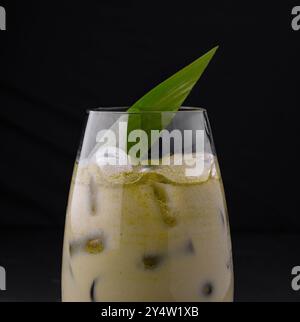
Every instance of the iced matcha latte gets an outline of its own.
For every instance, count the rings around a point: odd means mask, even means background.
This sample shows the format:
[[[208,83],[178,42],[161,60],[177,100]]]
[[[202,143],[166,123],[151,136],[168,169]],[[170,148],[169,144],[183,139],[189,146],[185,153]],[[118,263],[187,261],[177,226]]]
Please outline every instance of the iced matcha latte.
[[[204,71],[217,49],[216,47],[153,89],[129,108],[108,109],[104,108],[90,110],[84,135],[75,167],[70,191],[65,230],[62,277],[62,301],[142,301],[146,302],[155,301],[233,301],[233,275],[229,226],[222,182],[206,111],[199,108],[182,108],[182,103]]]
[[[185,177],[184,166],[135,167],[130,171],[120,171],[116,174],[108,167],[102,169],[94,164],[80,164],[76,166],[73,178],[66,223],[63,268],[63,300],[70,301],[233,301],[233,281],[231,249],[226,209],[222,185],[218,172],[215,159],[212,155],[205,155],[205,169],[200,177]]]

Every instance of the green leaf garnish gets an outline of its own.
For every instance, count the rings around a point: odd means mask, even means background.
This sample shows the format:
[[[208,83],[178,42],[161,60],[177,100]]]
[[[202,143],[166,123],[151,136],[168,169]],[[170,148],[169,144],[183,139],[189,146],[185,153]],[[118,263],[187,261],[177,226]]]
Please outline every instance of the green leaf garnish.
[[[140,99],[128,109],[129,113],[127,134],[134,130],[139,129],[145,130],[149,137],[151,130],[161,130],[167,126],[172,119],[172,114],[164,120],[161,119],[161,113],[146,113],[144,114],[139,112],[155,112],[159,111],[170,112],[177,112],[205,70],[218,48],[217,46],[184,68],[179,71],[169,78],[154,88]],[[135,143],[133,142],[127,142],[127,153],[130,149]],[[141,114],[133,114],[136,112]]]

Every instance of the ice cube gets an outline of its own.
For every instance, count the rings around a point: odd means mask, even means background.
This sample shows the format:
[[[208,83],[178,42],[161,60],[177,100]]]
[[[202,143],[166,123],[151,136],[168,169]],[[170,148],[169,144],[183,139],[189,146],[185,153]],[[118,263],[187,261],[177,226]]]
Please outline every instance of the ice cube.
[[[176,165],[174,160],[179,156],[172,156],[170,159],[170,165],[166,165],[166,161],[163,166],[155,167],[153,169],[154,172],[163,176],[172,183],[178,184],[193,183],[199,183],[207,181],[212,174],[212,171],[214,168],[215,157],[211,154],[199,155],[191,154],[189,155],[185,155],[183,159],[182,165]],[[193,167],[195,167],[195,160],[198,158],[203,158],[204,162],[204,166],[202,171],[196,175],[192,176],[188,175],[187,170],[193,170]]]
[[[172,227],[176,226],[177,222],[176,213],[170,206],[170,202],[172,201],[172,197],[169,196],[171,192],[171,187],[169,184],[159,183],[156,182],[152,184],[154,194],[156,198],[156,200],[159,206],[162,218],[162,219],[167,226]]]

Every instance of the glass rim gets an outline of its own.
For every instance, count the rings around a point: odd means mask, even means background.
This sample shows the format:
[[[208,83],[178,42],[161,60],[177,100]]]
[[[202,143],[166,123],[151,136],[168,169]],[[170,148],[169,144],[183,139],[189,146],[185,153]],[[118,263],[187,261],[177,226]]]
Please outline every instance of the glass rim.
[[[116,114],[145,114],[160,113],[158,114],[167,113],[173,114],[182,113],[192,112],[203,113],[207,113],[206,109],[200,107],[182,106],[177,112],[165,110],[161,111],[150,111],[152,110],[144,111],[138,111],[128,112],[129,106],[122,106],[120,107],[106,107],[90,108],[85,111],[89,114],[92,113],[102,113],[107,114],[105,113]]]

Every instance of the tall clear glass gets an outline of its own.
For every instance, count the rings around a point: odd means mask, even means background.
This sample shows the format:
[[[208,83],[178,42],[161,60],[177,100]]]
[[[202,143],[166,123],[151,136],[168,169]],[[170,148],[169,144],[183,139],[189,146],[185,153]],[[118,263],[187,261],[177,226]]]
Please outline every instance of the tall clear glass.
[[[233,272],[230,233],[226,205],[221,177],[206,110],[198,108],[181,108],[177,113],[167,112],[142,112],[127,113],[126,108],[90,109],[85,130],[74,169],[66,217],[63,257],[62,278],[62,301],[194,301],[233,301]],[[135,132],[130,137],[128,129],[142,129]]]

